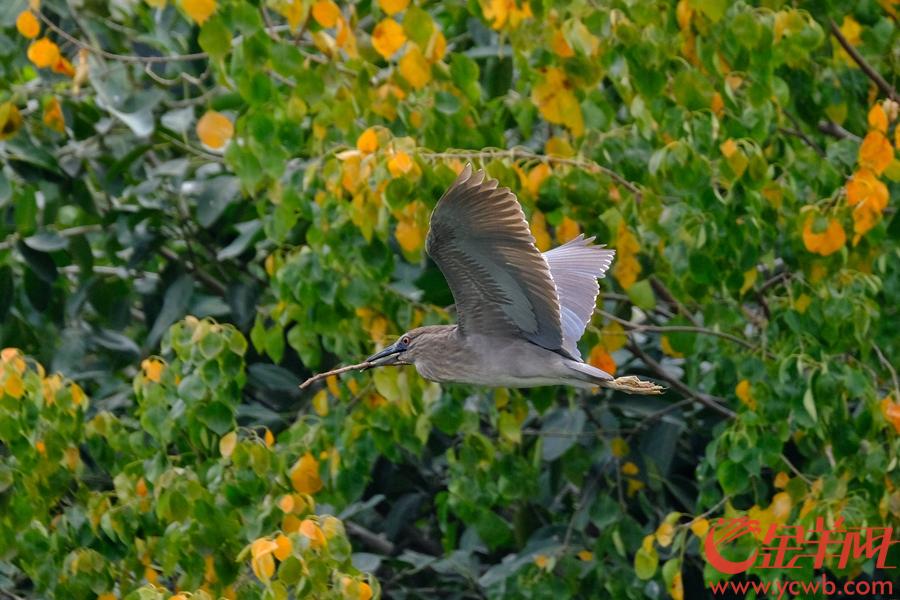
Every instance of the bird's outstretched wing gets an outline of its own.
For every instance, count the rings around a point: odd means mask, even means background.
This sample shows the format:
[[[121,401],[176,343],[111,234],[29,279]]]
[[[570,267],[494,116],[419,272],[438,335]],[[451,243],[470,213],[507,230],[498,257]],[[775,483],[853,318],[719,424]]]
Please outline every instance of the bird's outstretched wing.
[[[483,171],[473,172],[468,164],[454,183],[440,199],[432,215],[426,246],[427,252],[435,261],[447,280],[456,303],[460,331],[465,335],[475,333],[521,337],[548,349],[561,350],[563,339],[558,296],[547,262],[537,248],[521,208],[514,194],[507,188],[499,188],[496,180],[486,179]]]
[[[543,254],[550,268],[552,278],[557,288],[561,309],[561,322],[563,333],[563,348],[571,355],[581,358],[576,343],[582,336],[593,314],[599,290],[598,278],[603,278],[615,255],[615,250],[592,244],[594,237],[585,239],[583,234],[565,244]]]

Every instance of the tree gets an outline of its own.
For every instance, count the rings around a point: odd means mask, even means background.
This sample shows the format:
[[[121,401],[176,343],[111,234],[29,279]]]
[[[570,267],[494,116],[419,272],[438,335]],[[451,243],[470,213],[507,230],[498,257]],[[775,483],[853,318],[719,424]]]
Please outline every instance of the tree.
[[[896,525],[900,511],[897,460],[900,426],[898,217],[890,201],[898,180],[897,11],[889,1],[854,6],[681,0],[677,3],[564,3],[506,0],[336,3],[330,0],[163,0],[78,7],[32,0],[5,14],[0,59],[0,348],[0,539],[13,541],[0,560],[0,590],[22,597],[165,597],[189,592],[217,597],[389,597],[700,597],[705,583],[726,578],[705,560],[700,540],[717,517],[747,515],[765,524],[811,525],[843,515],[851,525]],[[450,292],[423,248],[431,207],[467,161],[483,168],[519,195],[541,250],[585,232],[616,248],[617,257],[580,350],[602,369],[660,379],[671,391],[653,400],[552,388],[517,391],[430,385],[408,369],[356,374],[301,394],[295,385],[310,373],[358,359],[411,326],[449,321]],[[826,565],[834,577],[858,576],[865,560]],[[753,567],[750,577],[800,579],[794,571]],[[761,541],[748,536],[734,552],[746,554]]]

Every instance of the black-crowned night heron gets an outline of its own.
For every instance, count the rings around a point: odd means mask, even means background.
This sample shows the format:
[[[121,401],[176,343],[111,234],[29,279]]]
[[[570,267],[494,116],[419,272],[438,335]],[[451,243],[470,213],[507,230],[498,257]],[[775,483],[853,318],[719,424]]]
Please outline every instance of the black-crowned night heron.
[[[474,172],[468,165],[440,199],[432,215],[425,249],[445,276],[456,302],[457,324],[419,327],[406,332],[394,343],[367,359],[374,366],[413,364],[420,375],[431,381],[464,383],[498,387],[528,387],[563,384],[589,388],[612,381],[611,375],[582,361],[577,345],[592,315],[599,290],[598,279],[603,277],[614,258],[614,250],[592,245],[593,238],[580,237],[542,254],[537,248],[516,196],[480,171]]]

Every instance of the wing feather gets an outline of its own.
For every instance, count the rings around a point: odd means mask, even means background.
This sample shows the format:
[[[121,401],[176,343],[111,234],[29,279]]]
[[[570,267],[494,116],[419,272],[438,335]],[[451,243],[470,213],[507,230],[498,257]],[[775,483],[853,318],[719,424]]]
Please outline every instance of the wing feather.
[[[446,278],[456,303],[459,327],[464,335],[473,332],[522,337],[547,349],[562,349],[563,337],[559,301],[548,263],[537,248],[521,208],[514,194],[495,180],[485,178],[483,171],[473,172],[468,164],[454,183],[440,199],[433,213],[425,248]]]
[[[576,342],[581,338],[594,311],[599,290],[598,279],[604,277],[615,255],[615,250],[592,244],[594,238],[584,238],[583,234],[563,245],[553,249],[543,255],[550,267],[551,275],[556,285],[560,301],[563,336],[563,348],[573,356],[580,357]]]

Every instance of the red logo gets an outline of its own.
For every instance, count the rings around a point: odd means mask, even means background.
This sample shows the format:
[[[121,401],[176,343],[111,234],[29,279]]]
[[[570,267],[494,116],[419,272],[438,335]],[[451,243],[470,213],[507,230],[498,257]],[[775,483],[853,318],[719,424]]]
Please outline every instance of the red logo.
[[[897,541],[892,539],[893,527],[844,527],[843,517],[839,517],[833,528],[827,529],[822,518],[817,519],[814,527],[808,529],[799,525],[770,524],[762,539],[761,545],[757,546],[750,555],[741,560],[731,560],[722,556],[721,548],[749,534],[758,538],[761,532],[759,521],[743,517],[725,519],[720,518],[708,531],[704,541],[706,560],[720,572],[732,575],[746,571],[754,567],[764,569],[798,569],[808,565],[810,560],[814,569],[821,569],[828,558],[837,558],[837,568],[845,568],[850,560],[877,558],[875,566],[880,569],[895,568],[885,564],[889,547]]]

